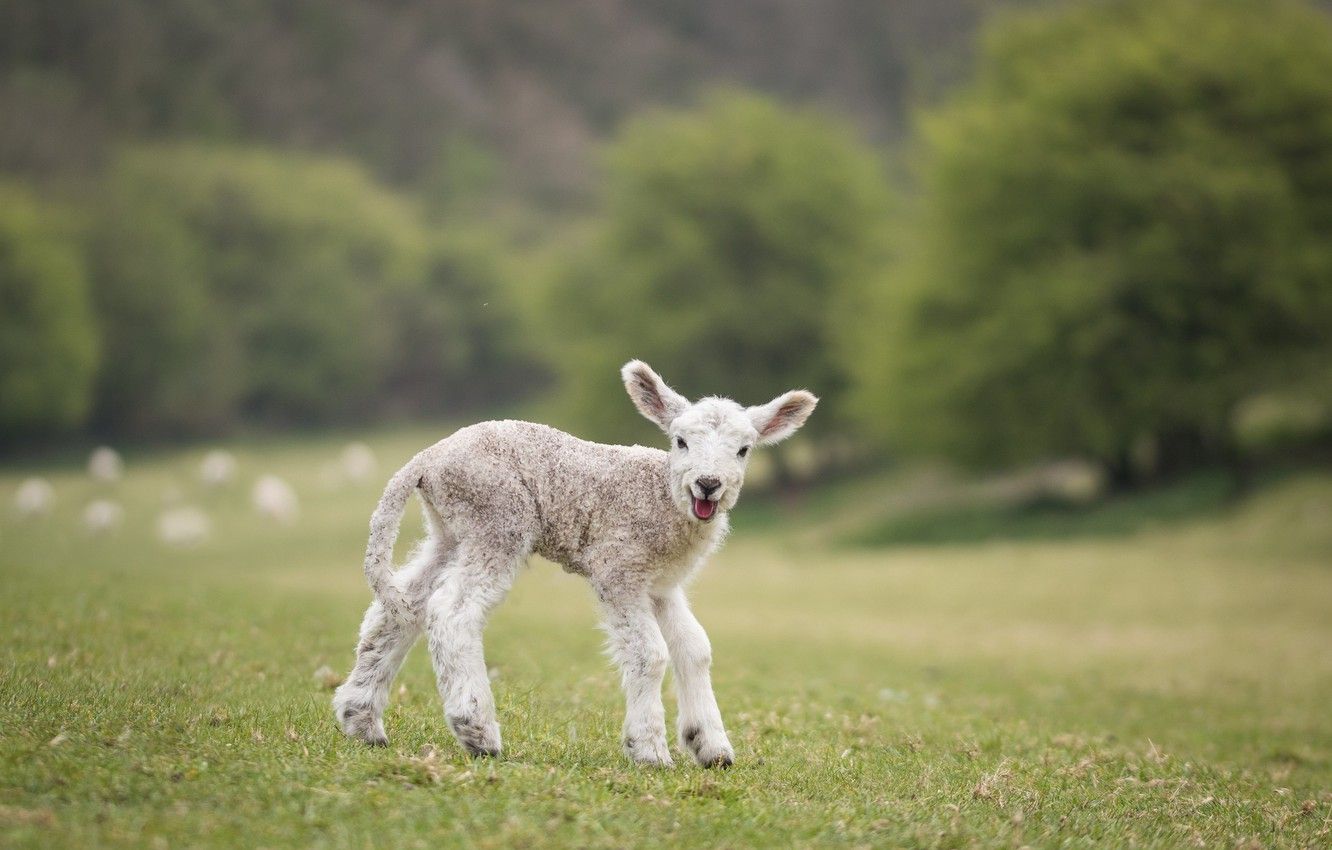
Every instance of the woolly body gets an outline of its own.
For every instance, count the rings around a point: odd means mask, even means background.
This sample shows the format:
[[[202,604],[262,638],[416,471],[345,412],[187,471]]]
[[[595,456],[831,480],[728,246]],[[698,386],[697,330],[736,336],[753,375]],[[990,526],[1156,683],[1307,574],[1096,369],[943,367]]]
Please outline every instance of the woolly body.
[[[644,364],[633,361],[623,371],[626,387],[638,408],[672,438],[672,451],[590,443],[544,425],[513,421],[488,422],[464,428],[417,455],[392,477],[372,518],[364,571],[377,599],[364,616],[355,667],[334,698],[335,713],[345,733],[377,745],[388,741],[381,721],[391,681],[419,633],[426,634],[449,726],[472,755],[498,755],[501,741],[480,640],[484,623],[531,554],[539,554],[590,580],[601,604],[612,656],[620,666],[627,700],[623,747],[632,759],[643,764],[670,765],[660,690],[667,662],[676,666],[680,744],[705,766],[727,766],[734,757],[710,683],[711,650],[705,632],[689,610],[681,584],[726,537],[729,511],[738,499],[751,444],[780,440],[798,428],[818,401],[810,394],[795,390],[762,407],[745,408],[727,399],[709,398],[690,405]],[[428,533],[402,570],[391,571],[392,550],[407,499],[416,490],[422,497]]]
[[[440,506],[433,518],[453,540],[476,534],[497,550],[527,549],[592,580],[594,584],[630,582],[643,589],[674,584],[723,540],[729,524],[724,514],[710,524],[695,522],[676,508],[668,484],[668,453],[658,449],[590,443],[548,426],[520,421],[483,422],[463,429],[418,455],[407,467],[422,470],[419,487],[427,507]]]

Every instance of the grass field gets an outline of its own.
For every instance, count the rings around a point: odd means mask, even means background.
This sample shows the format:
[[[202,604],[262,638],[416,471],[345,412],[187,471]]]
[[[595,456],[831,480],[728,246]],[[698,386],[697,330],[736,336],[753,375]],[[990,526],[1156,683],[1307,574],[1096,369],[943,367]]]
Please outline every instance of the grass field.
[[[197,450],[129,458],[125,482],[96,486],[78,469],[47,469],[60,499],[52,517],[29,523],[0,519],[0,846],[490,847],[761,846],[1332,846],[1332,476],[1307,471],[1267,484],[1245,502],[1153,521],[1154,502],[1141,503],[1137,522],[1108,522],[1111,533],[992,533],[955,542],[934,530],[915,543],[873,547],[920,525],[875,514],[875,505],[911,504],[911,493],[890,482],[849,484],[808,511],[755,504],[749,529],[742,500],[732,541],[697,582],[692,597],[715,646],[715,682],[739,760],[729,771],[635,769],[618,750],[621,705],[617,677],[602,654],[590,591],[549,564],[534,564],[486,632],[506,750],[499,761],[468,761],[446,731],[423,647],[410,657],[388,717],[389,749],[370,750],[339,735],[315,670],[325,664],[345,673],[367,593],[358,566],[378,484],[329,490],[318,471],[340,444],[327,438],[241,446],[240,484],[211,498],[194,483]],[[213,515],[213,538],[193,550],[165,549],[152,530],[167,490]],[[303,496],[303,517],[291,528],[259,522],[248,509],[247,485],[264,470],[285,474]],[[105,491],[126,505],[125,526],[108,539],[90,539],[77,522],[83,504]],[[371,440],[386,466],[402,460],[429,437],[416,431]],[[0,470],[0,496],[7,501],[28,469]]]

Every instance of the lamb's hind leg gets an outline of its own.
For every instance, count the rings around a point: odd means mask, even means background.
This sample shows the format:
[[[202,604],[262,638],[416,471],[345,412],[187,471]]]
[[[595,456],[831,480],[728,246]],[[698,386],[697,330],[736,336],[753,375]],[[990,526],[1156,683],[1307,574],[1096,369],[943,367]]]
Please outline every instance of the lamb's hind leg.
[[[405,625],[391,617],[377,599],[368,608],[361,625],[354,666],[344,683],[335,692],[333,703],[336,718],[345,734],[375,746],[386,746],[388,741],[383,722],[383,714],[389,700],[390,686],[420,633],[419,625]],[[423,617],[426,601],[432,586],[432,576],[442,567],[452,546],[440,537],[433,536],[424,541],[405,566],[394,575],[393,582],[406,592],[416,611],[418,619]]]
[[[446,567],[441,584],[427,602],[426,623],[427,639],[448,724],[460,743],[473,756],[498,756],[501,748],[500,733],[484,657],[482,634],[488,615],[503,599],[509,590],[526,553],[517,551],[497,553],[464,544],[453,561]]]

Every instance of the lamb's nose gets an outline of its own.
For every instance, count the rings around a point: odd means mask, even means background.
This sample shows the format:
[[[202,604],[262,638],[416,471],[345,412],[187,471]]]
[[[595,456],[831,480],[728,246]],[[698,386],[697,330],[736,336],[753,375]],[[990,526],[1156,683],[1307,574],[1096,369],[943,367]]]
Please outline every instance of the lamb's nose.
[[[721,485],[720,480],[714,477],[701,477],[696,480],[696,484],[703,493],[705,497],[710,497]]]

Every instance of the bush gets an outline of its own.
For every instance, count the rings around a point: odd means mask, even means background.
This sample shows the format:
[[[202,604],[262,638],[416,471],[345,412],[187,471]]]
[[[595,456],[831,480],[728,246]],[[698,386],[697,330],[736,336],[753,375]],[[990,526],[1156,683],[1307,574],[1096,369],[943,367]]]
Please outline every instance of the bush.
[[[105,429],[136,435],[215,432],[239,421],[310,425],[437,413],[506,399],[527,388],[532,371],[507,299],[496,244],[469,234],[432,235],[414,204],[374,183],[362,169],[347,161],[262,150],[177,145],[126,150],[111,167],[95,217],[90,240],[98,315],[108,347],[98,384],[97,424]]]
[[[1069,453],[1099,457],[1121,478],[1131,477],[1134,446],[1153,443],[1165,464],[1200,462],[1229,452],[1235,408],[1255,391],[1290,380],[1329,355],[1332,335],[1332,36],[1324,15],[1284,2],[1133,0],[1016,17],[989,32],[976,82],[922,120],[921,205],[901,262],[874,295],[887,327],[864,324],[850,355],[859,377],[858,410],[865,430],[900,448],[943,452],[978,462],[1018,461]]]
[[[72,224],[17,186],[0,184],[0,443],[81,425],[88,409],[97,354],[96,336],[89,305],[84,265]]]
[[[116,163],[94,239],[99,313],[116,356],[108,359],[100,380],[99,410],[107,424],[120,429],[209,430],[238,417],[283,423],[315,423],[356,419],[374,410],[380,381],[395,354],[394,324],[401,301],[422,283],[425,240],[411,205],[374,184],[361,169],[347,162],[264,151],[175,146],[129,150]]]
[[[806,386],[835,400],[844,373],[831,350],[836,305],[858,276],[865,275],[877,248],[887,192],[878,160],[847,128],[813,111],[787,109],[759,96],[731,92],[711,95],[696,111],[654,112],[629,122],[608,150],[609,189],[604,212],[587,244],[566,263],[555,284],[546,319],[577,417],[605,439],[643,433],[617,381],[618,367],[633,356],[647,360],[685,394],[720,392],[754,404],[795,386]],[[825,425],[835,415],[835,402],[818,417]]]

